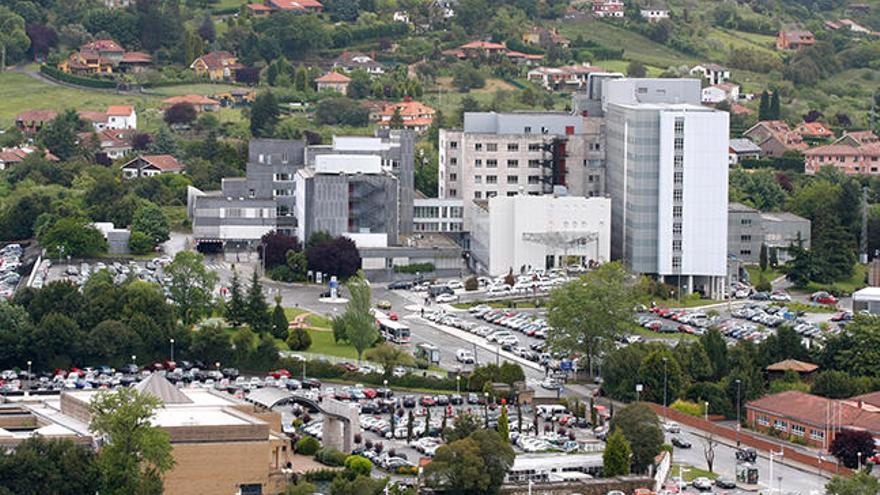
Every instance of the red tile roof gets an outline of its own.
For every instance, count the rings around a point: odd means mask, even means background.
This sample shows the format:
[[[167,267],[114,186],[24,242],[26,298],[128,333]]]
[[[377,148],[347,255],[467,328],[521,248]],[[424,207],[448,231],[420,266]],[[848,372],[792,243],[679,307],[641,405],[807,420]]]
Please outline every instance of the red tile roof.
[[[331,71],[320,77],[315,80],[316,82],[339,83],[343,83],[350,82],[351,78],[337,72]]]
[[[47,122],[53,120],[57,117],[57,112],[53,110],[30,110],[21,113],[16,116],[16,121],[27,122]]]
[[[110,39],[99,39],[85,44],[80,47],[80,51],[87,50],[85,51],[114,52],[124,52],[124,49],[114,41]]]
[[[150,54],[142,52],[125,52],[122,58],[122,62],[129,63],[152,63],[152,57]]]
[[[464,50],[469,49],[481,49],[492,50],[490,49],[501,50],[506,49],[505,45],[497,43],[482,41],[473,41],[460,46],[459,48]]]
[[[129,105],[112,105],[108,107],[107,112],[106,112],[108,116],[128,116],[134,113],[134,108]]]
[[[849,427],[867,430],[876,435],[880,433],[880,412],[858,407],[857,402],[852,402],[855,398],[845,401],[837,401],[818,396],[797,391],[787,391],[766,396],[747,403],[746,408],[767,413],[799,422],[821,427],[829,423],[828,419],[829,411],[836,411],[835,418],[839,417],[841,426],[845,428]]]
[[[171,106],[180,103],[189,103],[193,105],[219,105],[219,102],[204,96],[191,94],[191,95],[176,96],[161,100],[164,105]]]
[[[247,5],[247,9],[254,11],[269,12],[273,10],[273,8],[269,6],[264,4],[255,3],[251,3]]]
[[[834,133],[828,129],[825,125],[819,122],[808,122],[810,123],[803,122],[796,127],[796,132],[800,133],[801,135],[811,137],[829,137],[834,136]]]
[[[78,115],[81,120],[83,120],[95,123],[105,122],[109,119],[107,113],[102,112],[90,111],[79,111]]]
[[[161,170],[166,172],[183,170],[183,165],[179,163],[175,157],[169,154],[162,154],[160,155],[142,155],[141,158],[149,164]]]
[[[315,0],[268,0],[268,4],[276,9],[286,11],[292,11],[305,10],[308,8],[322,8],[323,6],[321,3]]]
[[[416,101],[403,101],[386,106],[381,114],[386,117],[394,116],[395,110],[399,108],[401,117],[420,117],[424,115],[428,115],[433,116],[437,112],[433,108]]]
[[[800,373],[809,373],[814,371],[820,367],[818,365],[793,359],[787,359],[782,361],[768,365],[765,369],[768,371],[782,371],[782,372],[790,370]]]
[[[196,60],[201,60],[211,70],[221,69],[234,64],[235,56],[231,53],[227,51],[213,51],[201,56]]]

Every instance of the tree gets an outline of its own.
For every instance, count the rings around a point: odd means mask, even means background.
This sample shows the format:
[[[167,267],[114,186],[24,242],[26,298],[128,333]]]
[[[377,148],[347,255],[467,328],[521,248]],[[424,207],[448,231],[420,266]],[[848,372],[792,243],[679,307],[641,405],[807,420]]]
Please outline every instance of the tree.
[[[774,268],[777,268],[779,263],[778,260],[778,249],[780,248],[773,247],[775,248],[769,250],[769,265]]]
[[[498,419],[498,423],[497,430],[500,437],[504,442],[509,442],[509,426],[507,410],[506,406],[502,405],[500,414]]]
[[[372,349],[366,351],[366,359],[379,364],[383,367],[384,374],[386,377],[390,376],[393,370],[397,366],[415,366],[415,361],[412,355],[401,348],[392,344],[386,342]]]
[[[638,376],[645,389],[641,394],[641,399],[657,403],[661,403],[666,398],[667,404],[679,396],[683,385],[683,379],[681,369],[678,362],[669,351],[664,349],[650,352],[642,361],[638,369]]]
[[[206,325],[199,328],[193,335],[193,339],[191,349],[192,354],[198,356],[207,363],[229,363],[232,359],[232,349],[229,336],[221,326],[217,325]]]
[[[254,271],[252,275],[250,286],[246,296],[246,315],[244,321],[250,326],[252,330],[258,333],[262,333],[271,330],[271,324],[272,324],[267,305],[257,273]]]
[[[196,120],[197,114],[195,107],[191,103],[185,102],[181,102],[173,105],[165,110],[164,113],[163,119],[165,123],[171,126],[178,125],[183,125],[187,126]]]
[[[766,89],[761,93],[759,107],[758,120],[762,121],[767,120],[772,120],[770,110],[769,95]]]
[[[149,146],[149,152],[156,154],[163,154],[178,155],[179,153],[177,139],[167,126],[161,126],[155,136],[154,140]]]
[[[832,399],[845,399],[859,394],[858,386],[855,379],[845,372],[836,370],[826,370],[817,374],[813,381],[810,392],[813,394],[818,395]]]
[[[79,325],[73,318],[53,311],[42,318],[32,335],[33,344],[32,351],[34,368],[39,369],[53,369],[60,368],[67,369],[73,365],[78,355],[75,347],[86,338]]]
[[[350,455],[345,460],[345,468],[347,472],[356,476],[370,476],[373,468],[372,462],[367,458],[357,455]]]
[[[142,232],[148,236],[155,245],[167,241],[170,237],[170,230],[167,218],[161,208],[154,203],[150,202],[146,202],[135,211],[132,220],[132,231]]]
[[[394,108],[394,111],[390,120],[389,124],[390,128],[395,129],[399,129],[403,128],[404,124],[403,119],[401,113],[400,106]]]
[[[41,245],[45,247],[48,257],[70,256],[84,258],[92,258],[106,251],[108,246],[102,234],[85,218],[69,217],[59,219],[39,233],[38,237]]]
[[[267,269],[287,264],[287,258],[290,251],[296,252],[301,251],[301,245],[296,237],[290,236],[273,231],[263,234],[261,241],[261,255]]]
[[[497,432],[490,430],[479,430],[467,437],[440,447],[434,459],[425,469],[425,476],[429,486],[443,489],[447,494],[489,494],[496,493],[513,462],[514,454],[512,448],[503,441]]]
[[[176,254],[172,262],[166,267],[165,273],[172,278],[169,287],[170,297],[177,307],[179,316],[185,325],[191,325],[210,313],[213,305],[213,291],[219,276],[214,272],[207,269],[205,265],[204,256],[198,253],[187,251],[181,251]]]
[[[550,327],[547,338],[549,348],[569,353],[578,349],[587,357],[589,370],[593,370],[593,358],[614,344],[614,339],[632,325],[635,302],[632,285],[626,272],[618,262],[605,263],[587,275],[567,283],[551,293],[548,308],[548,320]]]
[[[340,236],[327,241],[312,243],[306,247],[306,255],[309,269],[316,272],[322,272],[325,276],[334,275],[344,280],[356,274],[361,265],[361,258],[355,243],[349,238]]]
[[[55,30],[50,26],[39,24],[30,24],[26,26],[26,33],[30,41],[30,52],[36,58],[40,58],[45,59],[49,54],[51,49],[57,46],[58,42],[58,36]]]
[[[653,460],[660,452],[664,439],[657,416],[648,406],[642,403],[633,403],[618,411],[612,418],[612,429],[619,429],[630,444],[633,453],[632,460],[633,471],[637,473],[644,473],[653,462]]]
[[[444,430],[443,435],[444,440],[449,443],[469,437],[470,435],[483,427],[482,420],[473,413],[466,411],[461,411],[454,417],[452,429]]]
[[[627,69],[627,75],[630,77],[640,78],[644,78],[647,74],[647,70],[641,62],[633,60],[628,64]]]
[[[407,443],[411,442],[414,432],[414,415],[411,409],[408,414],[406,429],[407,431]]]
[[[355,348],[358,354],[358,362],[362,359],[363,352],[375,343],[378,337],[375,321],[370,311],[371,305],[371,289],[361,273],[351,278],[346,285],[350,294],[350,298],[347,304],[345,313],[340,317],[345,329],[346,338]]]
[[[287,266],[290,270],[293,281],[304,281],[307,279],[308,269],[308,260],[304,251],[287,251],[286,262]]]
[[[603,477],[609,477],[629,475],[632,453],[630,444],[620,429],[614,429],[608,437],[603,454]]]
[[[780,119],[781,113],[780,104],[779,91],[777,90],[772,93],[769,108],[769,114],[770,120],[776,120]]]
[[[323,125],[345,125],[355,127],[362,127],[369,124],[369,110],[350,98],[342,97],[328,97],[322,99],[318,104],[316,110],[316,123]]]
[[[766,244],[762,243],[760,248],[759,261],[759,266],[762,272],[767,271],[768,261],[768,249]]]
[[[199,35],[208,43],[214,43],[216,36],[216,30],[213,21],[212,17],[209,15],[205,15],[202,20],[202,21],[197,30]]]
[[[273,310],[272,317],[272,328],[271,332],[274,337],[281,340],[287,340],[288,334],[289,322],[281,305],[281,297],[277,295],[275,299],[276,304]]]
[[[103,446],[98,455],[98,463],[101,473],[101,493],[112,495],[145,494],[161,494],[163,490],[162,475],[173,467],[174,461],[171,452],[170,435],[150,422],[155,410],[162,406],[160,398],[143,394],[132,388],[123,387],[111,392],[101,392],[94,396],[90,404],[91,418],[90,430],[109,439],[109,443]]]
[[[864,430],[855,430],[843,428],[835,436],[829,448],[830,453],[838,459],[847,467],[851,469],[856,468],[860,463],[864,465],[869,457],[873,457],[875,450],[875,445],[871,433]]]
[[[872,495],[880,493],[880,481],[871,474],[869,470],[866,469],[855,472],[851,477],[836,475],[827,483],[825,488],[828,495]]]
[[[278,103],[274,95],[271,91],[266,91],[257,95],[251,108],[251,115],[250,128],[251,132],[254,137],[270,137],[274,134],[274,130],[279,118],[279,112]]]
[[[62,161],[66,161],[82,153],[83,149],[81,141],[78,133],[86,128],[78,115],[74,110],[68,109],[61,113],[53,120],[42,127],[37,135],[37,143],[41,146],[50,151]]]
[[[712,364],[713,374],[712,376],[714,380],[719,380],[728,374],[727,350],[727,345],[720,333],[717,329],[711,329],[700,337],[700,343],[709,359]]]
[[[452,84],[461,92],[465,93],[473,89],[478,89],[485,86],[485,78],[481,72],[470,64],[463,63],[455,66],[453,70],[453,75]],[[461,104],[464,105],[464,100]]]
[[[150,253],[155,248],[155,244],[151,238],[145,233],[137,231],[132,231],[129,239],[128,246],[131,253],[137,255],[144,255]]]
[[[42,495],[46,494],[67,495],[77,495],[89,493],[96,493],[99,489],[99,473],[96,465],[94,451],[89,447],[75,444],[70,440],[48,439],[37,435],[26,439],[12,450],[0,456],[0,493],[20,495]]]
[[[294,351],[306,351],[311,345],[312,341],[310,336],[305,329],[298,327],[290,331],[286,340],[286,342],[289,348]]]
[[[230,298],[225,307],[225,312],[226,320],[234,327],[240,326],[244,321],[246,317],[246,303],[243,296],[240,278],[236,269],[233,266],[233,276],[230,284],[229,291]]]
[[[5,71],[7,62],[7,57],[11,60],[20,60],[30,45],[30,40],[27,35],[25,27],[25,21],[21,16],[4,6],[0,5],[0,72]]]
[[[713,433],[710,432],[703,440],[704,447],[703,448],[704,457],[706,461],[707,465],[707,469],[710,473],[714,473],[715,452],[715,448],[718,443],[715,438]]]

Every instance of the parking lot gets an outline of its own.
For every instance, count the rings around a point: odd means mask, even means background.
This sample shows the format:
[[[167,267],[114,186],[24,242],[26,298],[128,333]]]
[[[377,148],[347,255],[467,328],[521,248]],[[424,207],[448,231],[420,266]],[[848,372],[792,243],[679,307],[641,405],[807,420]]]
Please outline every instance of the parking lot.
[[[78,286],[82,287],[92,275],[103,270],[109,273],[115,283],[120,284],[130,278],[167,285],[171,279],[163,273],[163,267],[172,261],[170,257],[164,256],[147,261],[107,261],[72,263],[54,263],[50,260],[44,259],[37,271],[31,286],[38,289],[47,283],[58,280],[66,280]]]

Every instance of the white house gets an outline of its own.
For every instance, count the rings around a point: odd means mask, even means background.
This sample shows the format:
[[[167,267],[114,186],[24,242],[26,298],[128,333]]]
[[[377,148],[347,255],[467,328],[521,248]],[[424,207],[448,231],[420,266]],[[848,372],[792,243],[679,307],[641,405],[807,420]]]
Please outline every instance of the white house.
[[[717,104],[724,101],[733,102],[738,101],[740,88],[738,85],[731,83],[721,83],[709,87],[703,88],[701,92],[701,101],[705,104]]]
[[[107,110],[107,127],[110,129],[137,129],[137,115],[133,106],[125,105],[110,105]]]
[[[393,21],[398,22],[400,22],[408,24],[410,23],[410,18],[407,12],[405,11],[396,11],[393,15]]]
[[[610,260],[611,199],[602,197],[590,197],[542,195],[537,196],[521,194],[513,196],[496,196],[481,204],[472,201],[469,206],[475,209],[473,229],[471,233],[472,255],[479,271],[495,276],[507,273],[512,269],[515,273],[523,268],[546,269],[557,267],[573,261],[579,265],[586,265],[591,262],[604,262]]]
[[[668,19],[670,14],[668,9],[666,6],[659,3],[653,3],[649,2],[648,4],[641,7],[640,12],[641,17],[651,22],[658,22],[664,19]]]
[[[712,63],[695,65],[689,72],[692,75],[699,75],[707,80],[710,85],[715,85],[725,82],[730,79],[730,71],[728,68]]]

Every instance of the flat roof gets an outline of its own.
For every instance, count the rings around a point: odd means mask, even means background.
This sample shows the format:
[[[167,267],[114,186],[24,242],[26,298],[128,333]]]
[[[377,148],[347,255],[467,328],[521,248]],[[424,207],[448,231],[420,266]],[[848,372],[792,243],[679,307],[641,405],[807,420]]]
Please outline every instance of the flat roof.
[[[340,151],[384,151],[389,149],[393,146],[390,142],[386,141],[381,138],[375,137],[345,136],[333,136],[333,149]]]
[[[853,293],[852,296],[854,300],[880,300],[880,287],[866,287]]]
[[[242,416],[234,415],[219,407],[203,407],[169,406],[169,407],[158,409],[152,419],[156,426],[165,427],[196,426],[223,426],[246,425],[256,424],[256,421],[248,421]]]
[[[532,454],[516,455],[511,471],[533,470],[538,471],[571,467],[592,467],[601,466],[603,461],[603,453],[600,452],[585,454]]]

